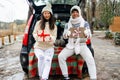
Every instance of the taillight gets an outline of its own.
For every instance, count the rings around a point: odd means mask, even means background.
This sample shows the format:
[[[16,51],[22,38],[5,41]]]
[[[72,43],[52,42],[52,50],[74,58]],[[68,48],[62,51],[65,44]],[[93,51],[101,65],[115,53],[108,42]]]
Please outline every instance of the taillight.
[[[33,17],[33,15],[31,15],[28,21],[27,25],[25,29],[23,40],[23,45],[26,46],[28,45],[28,36],[29,30]]]
[[[91,43],[90,39],[87,39],[86,44],[90,44]]]

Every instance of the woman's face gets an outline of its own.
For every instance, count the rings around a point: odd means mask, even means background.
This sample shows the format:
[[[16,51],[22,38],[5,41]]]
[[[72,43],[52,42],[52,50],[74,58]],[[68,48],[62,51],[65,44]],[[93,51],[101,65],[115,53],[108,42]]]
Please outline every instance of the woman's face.
[[[77,11],[73,11],[71,14],[73,19],[74,17],[74,19],[78,17],[79,17],[79,12]]]
[[[45,11],[44,10],[43,15],[46,20],[49,20],[51,16],[50,12],[49,11]]]

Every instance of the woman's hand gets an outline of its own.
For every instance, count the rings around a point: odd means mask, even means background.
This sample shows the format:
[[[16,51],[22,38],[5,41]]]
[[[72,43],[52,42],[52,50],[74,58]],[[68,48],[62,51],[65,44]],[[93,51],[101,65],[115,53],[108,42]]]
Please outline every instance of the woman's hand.
[[[45,39],[46,43],[47,42],[53,41],[52,40],[51,36],[46,36]]]

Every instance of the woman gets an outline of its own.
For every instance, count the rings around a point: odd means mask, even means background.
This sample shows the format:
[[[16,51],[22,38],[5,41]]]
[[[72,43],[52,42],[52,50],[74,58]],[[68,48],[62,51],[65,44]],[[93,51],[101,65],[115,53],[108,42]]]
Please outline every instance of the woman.
[[[57,33],[57,28],[55,24],[54,18],[53,17],[53,13],[51,7],[51,6],[52,5],[48,4],[42,9],[41,16],[41,20],[36,23],[33,33],[33,36],[36,41],[34,45],[34,50],[35,54],[38,59],[38,71],[40,79],[41,80],[46,80],[48,79],[51,66],[52,59],[54,54],[54,43],[56,39]]]

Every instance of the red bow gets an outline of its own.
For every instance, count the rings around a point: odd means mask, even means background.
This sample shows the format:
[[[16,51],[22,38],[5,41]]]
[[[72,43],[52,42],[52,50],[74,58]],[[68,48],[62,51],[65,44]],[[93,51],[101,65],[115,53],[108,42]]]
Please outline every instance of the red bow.
[[[44,30],[43,29],[41,34],[38,34],[38,31],[37,34],[39,37],[43,37],[43,43],[45,41],[45,37],[48,36],[50,36],[50,34],[44,34]]]

